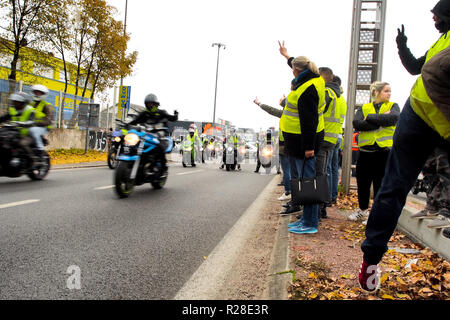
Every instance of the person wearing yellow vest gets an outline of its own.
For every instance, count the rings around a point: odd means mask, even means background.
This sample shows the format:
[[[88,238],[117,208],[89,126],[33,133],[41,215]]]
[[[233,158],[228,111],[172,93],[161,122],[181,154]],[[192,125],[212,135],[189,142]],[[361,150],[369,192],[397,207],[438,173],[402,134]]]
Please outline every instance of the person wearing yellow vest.
[[[35,140],[38,152],[42,153],[45,149],[44,150],[43,136],[47,134],[48,130],[51,129],[52,117],[52,110],[53,108],[50,103],[44,100],[48,97],[49,90],[45,86],[41,85],[33,85],[31,88],[33,99],[30,103],[31,106],[35,108],[35,120],[36,126],[29,128],[30,134],[33,138]]]
[[[337,142],[332,150],[331,150],[328,161],[327,174],[328,172],[328,179],[330,190],[331,204],[335,204],[337,201],[338,191],[339,175],[340,149],[343,144],[343,139],[342,135],[343,129],[343,125],[345,118],[347,110],[347,105],[345,100],[343,96],[343,90],[341,86],[341,80],[338,76],[334,75],[332,82],[338,86],[340,95],[336,98],[336,113],[333,118],[332,124],[333,133],[336,134],[337,132]],[[336,123],[339,118],[339,125]],[[325,117],[325,121],[327,124],[327,120]]]
[[[329,187],[331,188],[331,175],[328,174],[328,165],[331,154],[335,149],[342,130],[340,111],[340,107],[337,102],[341,95],[339,85],[333,82],[334,76],[333,71],[327,67],[321,67],[319,70],[321,76],[325,82],[325,107],[323,112],[324,122],[324,140],[316,157],[316,175],[327,175]],[[331,205],[331,191],[327,203],[319,205],[319,218],[326,218],[327,216],[326,207]]]
[[[356,172],[359,209],[348,217],[352,221],[362,220],[369,215],[368,209],[370,198],[370,192],[372,184],[375,198],[383,180],[387,159],[393,143],[393,136],[400,112],[398,104],[390,101],[391,92],[391,88],[389,84],[385,82],[374,82],[370,88],[371,96],[373,101],[364,105],[357,110],[353,123],[354,129],[360,132],[358,139],[358,146],[360,150],[359,158],[356,165]]]
[[[188,134],[186,137],[187,140],[191,142],[191,163],[192,167],[196,167],[195,161],[197,157],[197,153],[196,150],[200,148],[201,144],[201,140],[198,134],[197,128],[195,124],[191,124],[188,130]]]
[[[8,121],[26,122],[31,121],[35,121],[35,109],[31,106],[29,104],[31,97],[27,94],[23,92],[18,92],[10,95],[9,100],[10,106],[8,110],[8,113],[0,117],[0,123]],[[30,133],[28,128],[21,128],[20,131],[22,137],[20,143],[21,146],[32,161],[34,166],[37,165],[40,159],[39,157],[35,155],[31,147],[32,139],[29,134]]]
[[[283,177],[282,182],[279,186],[284,186],[284,191],[282,195],[277,199],[281,201],[288,200],[291,198],[291,188],[290,184],[291,176],[291,171],[289,159],[287,157],[284,150],[284,139],[281,130],[278,130],[278,151],[281,168],[283,173]],[[269,114],[280,119],[283,113],[283,109],[278,108],[272,107],[266,104],[261,103],[256,96],[253,102]],[[286,97],[284,96],[279,100],[279,105],[284,108],[286,101]],[[255,170],[256,174],[259,171],[261,164],[257,158],[257,166]],[[258,145],[258,152],[259,154],[259,142]]]
[[[290,161],[291,167],[296,167],[299,176],[310,177],[314,177],[316,173],[315,155],[318,153],[324,137],[324,124],[323,113],[325,106],[325,82],[319,74],[319,71],[315,63],[305,56],[301,56],[294,58],[289,56],[285,47],[284,42],[279,44],[280,54],[286,58],[289,66],[292,68],[294,78],[291,82],[291,91],[287,97],[285,106],[280,121],[280,129],[282,132],[285,143],[285,151]],[[317,233],[319,224],[318,205],[304,205],[302,218],[290,225],[289,232],[297,234],[308,234]],[[302,174],[303,164],[305,164],[304,172]],[[292,175],[293,179],[299,178]]]
[[[406,47],[406,37],[404,33],[404,27],[398,30],[397,42],[402,63],[411,74],[422,74],[415,83],[402,111],[394,134],[393,145],[387,162],[385,174],[381,187],[371,209],[365,232],[366,238],[362,244],[363,260],[359,273],[359,282],[362,288],[367,291],[375,291],[379,282],[378,264],[388,248],[387,244],[395,229],[408,195],[425,163],[437,146],[442,145],[448,154],[450,147],[449,135],[450,125],[448,99],[446,106],[440,103],[440,98],[435,96],[435,88],[424,85],[431,78],[436,77],[437,81],[436,85],[446,94],[450,91],[448,55],[446,64],[445,55],[439,55],[450,47],[450,0],[440,0],[431,11],[434,15],[435,26],[442,34],[421,59],[415,59]],[[429,64],[434,64],[439,67],[433,68],[431,73],[420,71],[428,69]]]

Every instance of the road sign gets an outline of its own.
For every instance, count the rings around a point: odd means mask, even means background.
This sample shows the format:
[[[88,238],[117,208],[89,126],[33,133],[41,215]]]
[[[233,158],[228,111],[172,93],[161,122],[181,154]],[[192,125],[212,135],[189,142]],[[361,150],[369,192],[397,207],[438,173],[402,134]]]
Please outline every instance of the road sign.
[[[122,116],[127,114],[129,110],[130,106],[130,98],[131,86],[120,86],[119,91],[119,96],[118,109],[117,118],[122,119]]]

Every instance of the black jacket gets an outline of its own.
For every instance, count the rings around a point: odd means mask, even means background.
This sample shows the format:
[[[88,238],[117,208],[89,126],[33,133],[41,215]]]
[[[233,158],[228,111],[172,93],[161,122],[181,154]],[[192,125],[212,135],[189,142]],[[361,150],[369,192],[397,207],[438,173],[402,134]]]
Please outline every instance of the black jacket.
[[[130,122],[129,121],[129,125],[134,125],[144,123],[152,124],[161,123],[165,123],[168,121],[175,121],[179,120],[177,115],[172,115],[168,114],[165,110],[159,109],[158,108],[156,112],[151,112],[147,110],[144,111],[140,113],[139,114],[135,119]]]
[[[298,107],[300,120],[301,134],[295,134],[283,132],[283,136],[285,141],[285,151],[288,156],[304,159],[305,151],[310,150],[314,150],[316,154],[317,154],[323,141],[324,135],[324,131],[316,132],[319,120],[318,111],[319,96],[315,86],[309,86],[301,96],[298,101]],[[296,90],[304,83],[312,79],[320,76],[308,70],[292,81],[292,90]],[[292,66],[292,57],[288,61],[289,66]]]

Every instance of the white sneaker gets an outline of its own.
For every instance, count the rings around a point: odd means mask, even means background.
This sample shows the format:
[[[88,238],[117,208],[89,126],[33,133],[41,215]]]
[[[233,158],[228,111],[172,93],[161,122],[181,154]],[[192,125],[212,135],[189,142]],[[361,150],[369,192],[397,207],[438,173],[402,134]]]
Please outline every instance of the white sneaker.
[[[290,193],[288,194],[284,193],[277,199],[281,201],[282,201],[291,199],[291,195]]]
[[[369,216],[369,211],[367,210],[363,210],[359,209],[355,212],[349,216],[348,215],[348,219],[352,221],[356,221],[364,219],[364,218]]]

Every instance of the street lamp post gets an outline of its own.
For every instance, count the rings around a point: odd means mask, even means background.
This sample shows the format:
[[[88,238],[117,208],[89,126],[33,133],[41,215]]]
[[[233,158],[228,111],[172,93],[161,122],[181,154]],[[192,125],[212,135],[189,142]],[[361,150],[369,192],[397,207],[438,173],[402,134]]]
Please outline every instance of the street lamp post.
[[[214,43],[213,42],[212,47],[217,46],[218,48],[217,62],[216,73],[215,93],[214,102],[214,108],[212,125],[214,126],[215,121],[216,105],[217,89],[218,73],[219,61],[220,49],[222,46],[224,50],[226,47],[224,44],[220,43]]]
[[[124,36],[126,36],[127,18],[128,4],[128,0],[126,0],[125,5],[125,10],[124,27]],[[121,118],[122,116],[122,121],[125,121],[126,112],[126,108],[123,108]],[[120,86],[123,86],[123,76],[121,76],[120,81]],[[123,58],[124,60],[124,57]]]

